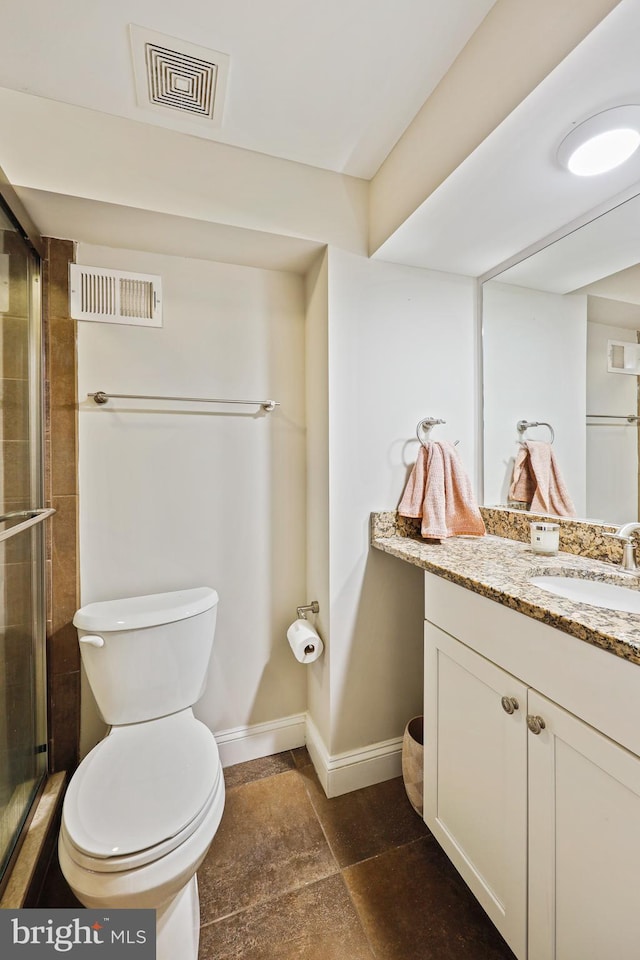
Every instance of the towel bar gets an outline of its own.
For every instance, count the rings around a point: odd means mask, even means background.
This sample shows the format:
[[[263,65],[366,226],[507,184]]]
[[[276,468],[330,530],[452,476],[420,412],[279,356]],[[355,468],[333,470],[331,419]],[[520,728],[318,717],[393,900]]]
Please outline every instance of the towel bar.
[[[200,398],[172,396],[127,395],[108,393],[104,391],[97,391],[86,395],[94,399],[95,404],[102,405],[107,403],[110,398],[121,399],[130,399],[160,401],[174,401],[194,403],[242,404],[243,405],[259,405],[267,412],[273,411],[276,407],[280,405],[280,401],[270,400],[243,400],[212,398]]]

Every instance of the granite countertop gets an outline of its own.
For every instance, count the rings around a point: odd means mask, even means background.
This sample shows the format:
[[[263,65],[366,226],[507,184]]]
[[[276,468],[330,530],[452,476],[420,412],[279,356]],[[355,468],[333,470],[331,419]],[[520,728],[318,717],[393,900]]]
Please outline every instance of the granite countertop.
[[[627,613],[594,606],[557,596],[528,582],[532,576],[561,573],[617,584],[640,591],[640,577],[619,572],[614,564],[562,552],[549,557],[533,553],[529,544],[492,535],[481,537],[454,537],[439,543],[426,541],[418,536],[401,535],[374,522],[372,528],[372,546],[517,611],[640,665],[640,614]]]

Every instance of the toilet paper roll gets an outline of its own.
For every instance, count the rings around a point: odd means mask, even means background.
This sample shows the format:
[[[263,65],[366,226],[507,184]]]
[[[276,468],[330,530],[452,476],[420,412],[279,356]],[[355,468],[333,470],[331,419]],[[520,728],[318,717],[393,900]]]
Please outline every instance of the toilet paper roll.
[[[304,619],[298,619],[288,627],[287,638],[296,659],[302,663],[311,663],[318,659],[323,651],[323,641],[308,621]]]

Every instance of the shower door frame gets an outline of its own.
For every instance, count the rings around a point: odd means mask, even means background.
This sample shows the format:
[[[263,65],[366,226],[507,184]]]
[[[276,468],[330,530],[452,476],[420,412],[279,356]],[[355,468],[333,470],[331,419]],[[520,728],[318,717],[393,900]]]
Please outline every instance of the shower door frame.
[[[42,312],[42,264],[45,254],[44,244],[36,227],[4,173],[0,167],[0,210],[15,227],[28,249],[29,257],[28,296],[29,300],[29,433],[31,498],[34,503],[34,511],[42,512],[42,521],[53,511],[43,511],[45,454],[44,431],[44,374]],[[46,782],[48,773],[47,672],[46,655],[46,619],[47,602],[45,573],[46,567],[46,543],[44,526],[39,517],[31,529],[32,544],[38,546],[36,563],[32,560],[34,574],[31,597],[33,633],[35,712],[36,749],[47,756],[47,762],[38,774],[39,781],[0,879],[0,896],[6,887]],[[23,530],[18,536],[27,536],[27,530]]]

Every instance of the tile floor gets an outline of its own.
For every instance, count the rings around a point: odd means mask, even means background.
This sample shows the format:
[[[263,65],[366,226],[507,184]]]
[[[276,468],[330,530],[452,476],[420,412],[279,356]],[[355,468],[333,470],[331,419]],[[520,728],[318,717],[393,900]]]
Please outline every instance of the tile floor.
[[[513,955],[406,799],[401,778],[327,800],[304,747],[226,769],[227,801],[222,823],[199,873],[202,930],[199,960],[513,960]],[[76,903],[54,863],[45,883],[40,906],[61,907]]]

